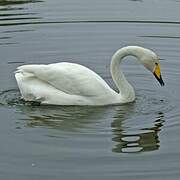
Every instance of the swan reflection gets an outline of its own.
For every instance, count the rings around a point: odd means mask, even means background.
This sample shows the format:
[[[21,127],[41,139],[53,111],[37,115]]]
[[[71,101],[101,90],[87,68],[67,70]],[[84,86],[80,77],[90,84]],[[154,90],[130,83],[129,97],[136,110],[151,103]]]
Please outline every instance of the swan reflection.
[[[125,104],[120,106],[93,107],[85,106],[42,106],[27,104],[20,100],[20,95],[19,91],[15,90],[10,90],[8,91],[4,91],[0,93],[0,104],[4,106],[8,106],[15,107],[18,113],[22,114],[22,118],[25,122],[28,127],[33,128],[39,127],[51,129],[55,129],[59,131],[58,135],[62,136],[65,134],[71,136],[77,134],[79,136],[86,138],[85,136],[91,137],[92,134],[100,143],[105,134],[109,136],[107,137],[111,139],[113,143],[112,152],[117,153],[131,153],[138,152],[151,151],[158,150],[160,146],[160,142],[159,133],[164,123],[164,114],[161,112],[156,112],[152,109],[144,110],[144,106],[141,107],[138,99],[136,103]],[[49,137],[52,135],[52,131],[50,131]],[[103,136],[98,136],[103,134]]]
[[[115,117],[113,122],[111,123],[112,131],[114,135],[113,139],[111,140],[115,142],[115,145],[112,150],[113,152],[118,153],[132,153],[150,151],[158,150],[160,146],[159,132],[160,132],[162,126],[164,121],[163,118],[164,117],[163,113],[159,113],[155,120],[153,120],[149,126],[149,124],[145,124],[141,127],[134,125],[130,126],[126,125],[126,121],[122,120],[127,116],[122,117],[122,113],[120,117]],[[146,119],[142,120],[144,123],[148,121]]]
[[[139,116],[134,114],[134,105],[132,104],[114,107],[86,107],[67,107],[45,106],[21,106],[21,111],[28,116],[27,127],[40,127],[56,129],[66,132],[71,133],[75,133],[87,132],[88,128],[95,129],[94,133],[97,133],[98,129],[96,126],[97,123],[103,124],[104,119],[107,119],[107,114],[111,114],[111,118],[113,115],[114,117],[111,121],[109,120],[105,122],[111,124],[112,134],[112,141],[116,143],[112,148],[112,152],[119,153],[129,153],[150,151],[159,150],[160,144],[159,133],[163,125],[164,119],[163,121],[164,116],[163,113],[159,113],[157,117],[154,120],[140,119],[145,123],[141,126],[136,124],[135,122],[134,116],[138,117]],[[131,125],[127,125],[129,120]]]
[[[80,132],[84,128],[88,128],[92,123],[96,123],[104,113],[105,109],[101,107],[95,107],[97,108],[89,107],[84,107],[68,106],[70,107],[62,106],[20,106],[20,110],[27,115],[27,119],[28,119],[27,123],[28,127],[42,127],[56,129],[63,131],[72,132]]]

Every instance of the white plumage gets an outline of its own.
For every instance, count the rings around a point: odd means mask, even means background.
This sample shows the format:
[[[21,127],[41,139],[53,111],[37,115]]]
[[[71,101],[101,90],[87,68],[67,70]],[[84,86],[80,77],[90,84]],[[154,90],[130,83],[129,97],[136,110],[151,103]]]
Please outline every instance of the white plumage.
[[[112,59],[111,66],[111,70],[112,76],[120,92],[118,93],[111,89],[107,83],[97,74],[91,70],[81,65],[73,63],[64,62],[45,65],[25,65],[18,67],[15,73],[16,80],[21,93],[24,100],[29,101],[37,101],[43,104],[66,105],[98,105],[117,104],[121,103],[130,102],[135,99],[134,91],[132,87],[126,80],[119,66],[122,58],[127,55],[132,55],[138,57],[142,63],[141,59],[144,54],[151,57],[155,61],[157,61],[157,57],[154,53],[149,50],[142,48],[134,46],[130,46],[121,49],[116,52]]]

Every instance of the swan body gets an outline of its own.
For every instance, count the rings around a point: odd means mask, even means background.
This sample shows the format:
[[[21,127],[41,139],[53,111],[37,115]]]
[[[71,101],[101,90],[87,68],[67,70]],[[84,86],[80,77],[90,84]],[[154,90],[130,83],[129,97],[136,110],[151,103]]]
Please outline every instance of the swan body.
[[[128,46],[118,50],[113,56],[111,63],[111,71],[112,77],[115,83],[118,88],[119,92],[117,92],[110,88],[108,84],[97,74],[88,68],[84,66],[78,64],[65,62],[56,63],[45,65],[25,65],[18,67],[15,73],[15,77],[23,99],[27,101],[37,101],[42,104],[63,105],[100,105],[117,104],[131,102],[135,100],[135,95],[133,87],[129,84],[120,68],[120,64],[122,60],[125,56],[131,55],[136,57],[147,69],[155,73],[157,80],[159,77],[161,83],[163,82],[161,77],[159,65],[159,59],[157,55],[150,50],[136,46]]]

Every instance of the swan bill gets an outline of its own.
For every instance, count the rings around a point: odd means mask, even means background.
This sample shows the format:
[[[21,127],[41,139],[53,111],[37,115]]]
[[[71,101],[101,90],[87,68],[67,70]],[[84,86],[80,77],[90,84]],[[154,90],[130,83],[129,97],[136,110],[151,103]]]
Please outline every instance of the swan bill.
[[[153,73],[156,79],[157,79],[161,86],[164,86],[165,85],[163,80],[160,73],[160,76],[156,75],[155,71],[154,73]]]
[[[156,66],[154,72],[155,73],[153,73],[156,78],[161,85],[162,86],[164,86],[164,83],[162,79],[161,74],[160,65],[157,63],[156,62]]]

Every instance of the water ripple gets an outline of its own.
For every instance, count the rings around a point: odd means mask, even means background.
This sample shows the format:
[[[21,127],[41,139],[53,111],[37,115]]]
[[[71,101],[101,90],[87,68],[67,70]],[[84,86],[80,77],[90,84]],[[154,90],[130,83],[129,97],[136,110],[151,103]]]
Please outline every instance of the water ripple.
[[[165,114],[170,112],[175,108],[165,95],[155,95],[154,91],[144,90],[139,91],[136,102],[134,103],[126,104],[118,106],[96,107],[52,106],[38,106],[40,105],[21,100],[19,91],[16,89],[10,89],[12,90],[2,91],[0,95],[0,104],[4,106],[15,107],[18,113],[24,114],[25,116],[22,120],[31,128],[47,128],[59,130],[66,133],[63,136],[67,133],[74,136],[85,136],[100,140],[112,133],[112,140],[115,144],[111,151],[118,153],[134,153],[158,150],[160,147],[160,141],[159,134],[165,123]],[[59,135],[55,133],[54,135],[49,135],[58,137]],[[107,126],[110,122],[111,129]],[[109,123],[103,121],[106,119]],[[167,126],[171,127],[172,125]]]
[[[0,2],[0,6],[2,6],[15,5],[20,4],[33,3],[40,2],[44,2],[41,0],[14,0],[16,1],[12,0],[1,0]]]

